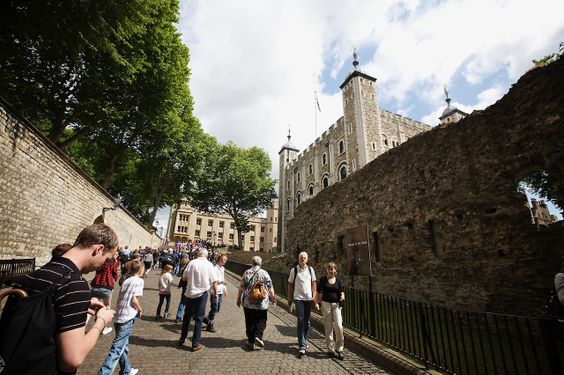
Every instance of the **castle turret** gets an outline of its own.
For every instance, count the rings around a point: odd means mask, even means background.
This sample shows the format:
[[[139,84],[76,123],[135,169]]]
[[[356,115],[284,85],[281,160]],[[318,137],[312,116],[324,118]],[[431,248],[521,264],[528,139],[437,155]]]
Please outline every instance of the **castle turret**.
[[[455,123],[468,116],[468,114],[460,110],[455,106],[451,104],[451,99],[448,94],[446,87],[445,86],[444,90],[446,98],[447,107],[443,110],[442,114],[439,118],[441,124]]]
[[[290,163],[297,157],[299,150],[291,142],[291,136],[290,129],[288,129],[288,141],[284,144],[279,152],[279,169],[280,171],[278,199],[279,206],[278,215],[278,237],[277,246],[280,252],[285,252],[285,235],[286,222],[288,219],[289,215],[291,215],[293,202],[293,188],[294,184],[287,178],[287,174],[284,172]]]

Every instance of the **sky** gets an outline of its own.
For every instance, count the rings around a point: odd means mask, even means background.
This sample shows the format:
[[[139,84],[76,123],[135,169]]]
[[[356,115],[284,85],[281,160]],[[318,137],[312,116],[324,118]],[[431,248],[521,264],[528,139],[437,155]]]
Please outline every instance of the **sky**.
[[[343,115],[339,86],[353,69],[352,56],[353,48],[357,48],[360,71],[377,78],[377,96],[381,108],[432,125],[438,125],[438,118],[446,106],[444,92],[446,85],[453,104],[467,113],[484,108],[496,102],[533,65],[531,61],[557,51],[560,42],[564,40],[564,0],[444,0],[440,1],[396,0],[181,0],[181,12],[178,27],[184,42],[190,49],[190,89],[194,99],[194,110],[204,130],[222,142],[232,141],[242,147],[259,146],[268,153],[272,161],[272,177],[278,180],[278,153],[285,142],[290,126],[293,144],[302,151]],[[316,110],[315,91],[321,110]]]

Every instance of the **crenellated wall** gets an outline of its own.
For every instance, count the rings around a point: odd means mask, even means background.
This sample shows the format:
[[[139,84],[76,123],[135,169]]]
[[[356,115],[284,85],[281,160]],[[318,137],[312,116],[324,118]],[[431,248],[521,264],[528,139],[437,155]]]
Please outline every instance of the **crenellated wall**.
[[[74,164],[70,159],[49,141],[34,127],[11,110],[8,104],[0,98],[0,258],[5,259],[11,258],[36,257],[36,264],[40,266],[50,260],[52,248],[61,243],[73,243],[80,230],[92,223],[102,212],[102,208],[114,206],[112,197]],[[105,213],[105,223],[111,226],[117,232],[122,246],[128,244],[131,249],[141,246],[159,247],[162,239],[148,231],[128,212],[121,207]]]
[[[564,222],[538,227],[532,224],[525,196],[516,189],[517,182],[534,171],[546,170],[556,185],[556,203],[564,208],[564,58],[546,67],[530,71],[521,78],[504,97],[484,111],[476,112],[458,123],[438,127],[410,138],[400,146],[389,150],[346,179],[331,186],[297,207],[287,226],[287,249],[295,260],[299,251],[306,250],[318,273],[327,261],[337,261],[340,275],[350,284],[351,280],[346,274],[342,237],[346,230],[362,224],[368,224],[372,248],[373,287],[380,292],[453,307],[531,315],[542,315],[545,296],[564,257]],[[368,287],[367,276],[356,276],[355,286]]]

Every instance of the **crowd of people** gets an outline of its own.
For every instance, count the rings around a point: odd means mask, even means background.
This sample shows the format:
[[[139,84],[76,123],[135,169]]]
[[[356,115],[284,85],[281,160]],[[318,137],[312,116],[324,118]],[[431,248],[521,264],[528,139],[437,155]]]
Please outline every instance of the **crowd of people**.
[[[97,342],[99,336],[115,331],[115,336],[108,353],[99,370],[100,375],[112,374],[119,364],[120,374],[133,375],[139,371],[129,362],[129,339],[135,323],[143,314],[141,299],[147,275],[151,270],[160,269],[161,273],[158,282],[159,301],[154,312],[156,321],[170,317],[172,287],[181,288],[182,292],[175,318],[176,323],[182,323],[178,346],[184,347],[192,320],[194,324],[190,349],[195,352],[204,348],[201,338],[202,329],[216,333],[215,320],[221,308],[223,297],[228,294],[224,266],[228,259],[227,254],[217,252],[204,242],[189,243],[184,246],[159,251],[148,247],[130,251],[127,246],[118,250],[118,237],[111,228],[103,224],[94,224],[83,229],[73,245],[63,243],[52,249],[52,260],[41,268],[26,276],[17,288],[32,293],[44,293],[52,298],[55,319],[52,323],[54,331],[53,344],[39,351],[43,356],[26,363],[28,373],[41,369],[41,373],[66,374],[74,373]],[[299,256],[297,265],[291,269],[288,281],[288,305],[296,309],[298,356],[306,355],[311,308],[322,309],[327,347],[331,355],[343,360],[343,333],[341,308],[344,298],[341,281],[336,276],[336,267],[334,263],[327,264],[327,273],[318,283],[314,269],[307,264],[308,254],[302,251]],[[263,334],[266,328],[269,306],[277,303],[272,281],[267,271],[262,268],[262,258],[254,255],[251,267],[241,277],[236,302],[237,306],[243,307],[247,339],[246,350],[261,350],[265,345]],[[9,300],[2,316],[2,325],[10,324],[22,302],[20,298]],[[21,373],[21,369],[8,360],[5,367],[8,373]],[[115,310],[111,309],[113,289],[119,287]],[[89,286],[83,276],[94,270],[95,274]],[[174,282],[174,275],[179,276],[179,283]],[[208,298],[210,307],[206,316]],[[94,323],[88,324],[90,317]]]

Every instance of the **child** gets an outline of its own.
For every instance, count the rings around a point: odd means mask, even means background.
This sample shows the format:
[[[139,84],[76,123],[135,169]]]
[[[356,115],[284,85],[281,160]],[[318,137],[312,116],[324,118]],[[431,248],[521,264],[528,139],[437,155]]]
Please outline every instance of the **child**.
[[[169,312],[171,293],[171,286],[173,283],[173,277],[171,273],[173,266],[166,264],[163,268],[158,284],[159,292],[159,305],[158,303],[156,318],[157,320],[162,319],[161,312],[161,308],[164,300],[166,300],[165,313],[165,318],[168,318],[170,316]]]
[[[142,309],[137,298],[143,295],[144,280],[140,278],[144,273],[144,266],[140,259],[135,259],[130,261],[126,268],[130,276],[123,283],[118,297],[115,318],[115,338],[113,342],[108,355],[99,371],[98,375],[111,375],[119,362],[121,370],[119,374],[125,374],[134,375],[138,373],[138,369],[132,368],[128,356],[128,352],[129,338],[131,334],[134,322],[138,318],[142,317]]]

